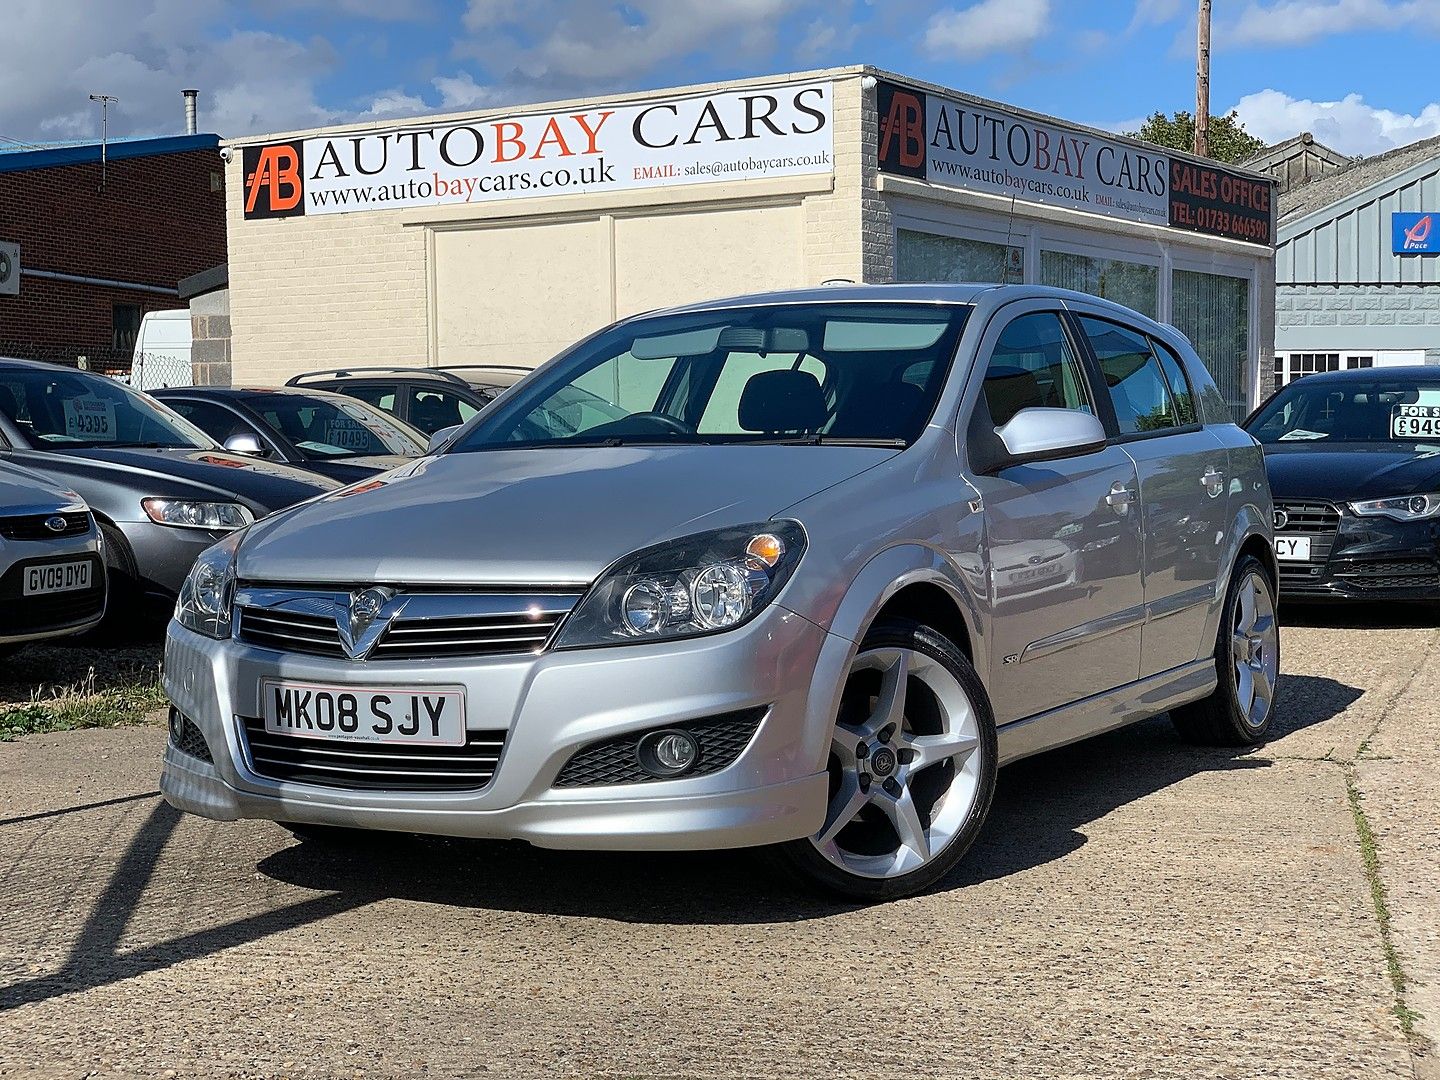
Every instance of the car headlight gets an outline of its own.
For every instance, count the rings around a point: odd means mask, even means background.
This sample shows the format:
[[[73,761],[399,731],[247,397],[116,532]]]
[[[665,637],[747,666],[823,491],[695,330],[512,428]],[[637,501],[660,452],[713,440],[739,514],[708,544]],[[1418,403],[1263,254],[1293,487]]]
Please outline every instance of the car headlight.
[[[1362,516],[1384,516],[1403,521],[1412,521],[1428,519],[1440,516],[1440,494],[1422,494],[1350,503],[1349,508],[1356,514]]]
[[[687,537],[638,551],[620,560],[599,578],[566,621],[556,645],[560,648],[678,639],[731,629],[749,620],[776,596],[797,566],[805,547],[805,533],[797,522],[785,521],[728,528]]]
[[[181,587],[175,610],[175,618],[183,627],[214,638],[227,639],[231,632],[231,612],[235,581],[236,554],[243,532],[236,531],[203,551],[196,560]]]
[[[147,498],[142,500],[142,507],[151,520],[162,525],[218,531],[238,529],[254,522],[254,517],[247,507],[239,503],[202,501],[160,498]]]

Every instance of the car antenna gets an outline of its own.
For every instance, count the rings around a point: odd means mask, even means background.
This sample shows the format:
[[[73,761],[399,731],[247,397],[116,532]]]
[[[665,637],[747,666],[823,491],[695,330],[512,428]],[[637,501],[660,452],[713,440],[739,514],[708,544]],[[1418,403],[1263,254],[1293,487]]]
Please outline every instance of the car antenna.
[[[1012,196],[1007,224],[1007,235],[1003,260],[1001,285],[1008,284],[1008,278],[1010,267],[1011,240],[1013,236],[1013,229],[1016,207],[1016,196],[1012,192]]]

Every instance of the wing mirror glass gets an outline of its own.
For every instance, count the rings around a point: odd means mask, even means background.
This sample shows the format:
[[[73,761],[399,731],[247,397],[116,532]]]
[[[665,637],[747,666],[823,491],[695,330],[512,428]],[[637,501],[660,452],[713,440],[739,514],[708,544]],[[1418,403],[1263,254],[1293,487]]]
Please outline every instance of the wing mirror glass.
[[[230,435],[223,443],[224,449],[230,452],[254,456],[264,456],[265,451],[258,437],[252,433],[241,432]]]
[[[1106,444],[1106,433],[1099,419],[1092,414],[1068,409],[1034,407],[1022,409],[996,431],[1012,461],[1038,461],[1095,452]]]
[[[451,437],[463,425],[451,425],[438,430],[430,436],[427,444],[426,453],[433,453]]]

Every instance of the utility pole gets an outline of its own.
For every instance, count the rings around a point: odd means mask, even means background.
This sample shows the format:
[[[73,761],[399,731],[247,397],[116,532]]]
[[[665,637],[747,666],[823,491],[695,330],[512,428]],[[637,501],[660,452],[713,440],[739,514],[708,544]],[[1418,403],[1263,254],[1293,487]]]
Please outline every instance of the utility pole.
[[[1211,0],[1199,0],[1198,21],[1195,126],[1193,150],[1197,156],[1209,157],[1210,97],[1209,88],[1210,76]]]
[[[88,99],[100,103],[102,110],[102,138],[101,142],[102,154],[102,170],[99,191],[105,191],[107,156],[107,132],[108,110],[109,105],[118,102],[118,97],[102,94],[90,94]]]

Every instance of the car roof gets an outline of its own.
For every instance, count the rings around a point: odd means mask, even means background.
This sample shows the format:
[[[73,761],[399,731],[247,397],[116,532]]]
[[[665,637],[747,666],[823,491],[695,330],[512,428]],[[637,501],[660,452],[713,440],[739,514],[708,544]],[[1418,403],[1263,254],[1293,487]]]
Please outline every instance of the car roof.
[[[1361,368],[1314,373],[1295,380],[1288,385],[1295,385],[1302,382],[1308,385],[1359,382],[1396,382],[1440,384],[1440,366],[1430,365],[1400,365],[1375,368]]]
[[[156,397],[178,396],[182,395],[222,399],[240,400],[259,395],[278,395],[304,397],[327,398],[353,402],[352,398],[317,387],[254,386],[223,387],[219,386],[163,387],[151,392]]]

